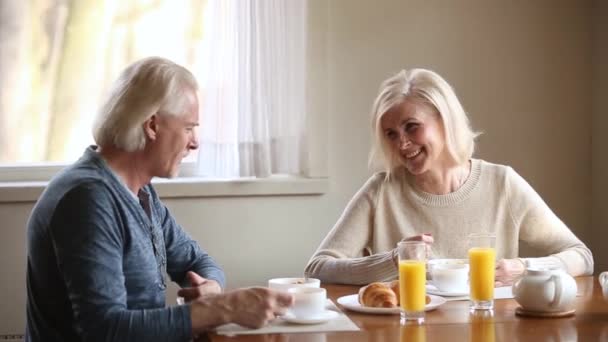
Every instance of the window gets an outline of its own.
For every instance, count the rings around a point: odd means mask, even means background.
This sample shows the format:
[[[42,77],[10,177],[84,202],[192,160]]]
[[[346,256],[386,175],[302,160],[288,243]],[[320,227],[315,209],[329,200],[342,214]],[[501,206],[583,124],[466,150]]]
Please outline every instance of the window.
[[[77,159],[87,145],[93,143],[90,128],[100,101],[109,85],[123,68],[134,60],[151,55],[163,56],[187,67],[195,74],[201,86],[201,146],[199,155],[194,154],[185,169],[192,174],[214,177],[264,177],[275,174],[303,174],[308,167],[307,161],[305,81],[306,67],[306,0],[106,0],[102,1],[24,0],[20,1],[2,1],[3,19],[0,23],[0,37],[2,44],[0,55],[0,171],[10,175],[0,180],[43,179],[60,167]]]

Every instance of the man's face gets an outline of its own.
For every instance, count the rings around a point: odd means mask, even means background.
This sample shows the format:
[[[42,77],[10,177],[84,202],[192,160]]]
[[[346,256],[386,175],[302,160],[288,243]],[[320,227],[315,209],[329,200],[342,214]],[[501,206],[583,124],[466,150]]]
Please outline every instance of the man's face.
[[[156,122],[157,131],[155,140],[152,144],[150,151],[151,158],[155,161],[153,164],[153,176],[167,178],[171,178],[177,176],[182,159],[186,157],[190,151],[198,148],[197,131],[199,112],[199,106],[197,97],[195,93],[191,91],[187,91],[185,95],[189,100],[189,105],[187,108],[187,112],[177,116],[164,114],[157,115]]]

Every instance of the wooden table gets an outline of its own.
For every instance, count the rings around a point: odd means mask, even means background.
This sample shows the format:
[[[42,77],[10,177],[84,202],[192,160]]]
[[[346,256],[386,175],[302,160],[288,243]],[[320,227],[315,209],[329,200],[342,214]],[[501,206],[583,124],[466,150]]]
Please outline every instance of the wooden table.
[[[299,342],[310,341],[319,342],[342,341],[504,341],[608,341],[608,299],[603,298],[601,288],[596,277],[588,277],[576,278],[579,296],[576,300],[576,313],[573,317],[548,319],[538,318],[522,318],[514,314],[518,304],[514,299],[495,300],[493,315],[469,313],[468,301],[449,301],[435,310],[426,313],[425,324],[420,326],[400,326],[398,315],[372,315],[343,310],[361,330],[357,332],[337,332],[306,334],[285,334],[245,335],[233,337],[220,336],[213,334],[209,336],[211,341],[235,342],[246,341],[283,342]],[[339,285],[323,285],[328,291],[328,296],[335,302],[339,297],[357,292],[359,287]]]

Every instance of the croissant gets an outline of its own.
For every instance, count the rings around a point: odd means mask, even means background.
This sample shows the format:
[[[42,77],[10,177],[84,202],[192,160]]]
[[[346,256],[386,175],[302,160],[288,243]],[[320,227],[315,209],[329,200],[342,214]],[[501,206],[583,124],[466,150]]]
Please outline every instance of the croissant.
[[[388,308],[397,307],[398,303],[397,296],[393,290],[385,283],[375,282],[363,287],[359,291],[359,302],[364,306],[373,307]]]
[[[390,281],[389,286],[396,295],[398,305],[400,302],[400,293],[399,284],[399,280],[395,280],[391,282]]]

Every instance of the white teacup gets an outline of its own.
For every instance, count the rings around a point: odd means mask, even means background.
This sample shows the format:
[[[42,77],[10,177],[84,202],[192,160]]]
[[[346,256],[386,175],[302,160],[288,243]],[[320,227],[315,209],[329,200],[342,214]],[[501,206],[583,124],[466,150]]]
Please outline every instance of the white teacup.
[[[602,288],[602,291],[604,298],[608,300],[608,271],[604,272],[602,272],[599,276],[599,281]]]
[[[286,291],[291,288],[296,287],[305,287],[320,288],[320,280],[315,278],[290,277],[292,278],[273,278],[268,281],[268,287],[272,289]]]
[[[294,296],[294,305],[288,310],[295,318],[302,319],[308,319],[317,317],[325,312],[327,294],[325,288],[309,287],[292,287],[286,291]]]
[[[432,282],[440,291],[448,293],[464,293],[468,292],[469,272],[469,266],[464,259],[437,259],[429,261],[429,265]]]

